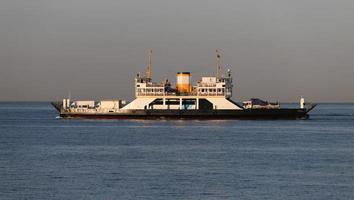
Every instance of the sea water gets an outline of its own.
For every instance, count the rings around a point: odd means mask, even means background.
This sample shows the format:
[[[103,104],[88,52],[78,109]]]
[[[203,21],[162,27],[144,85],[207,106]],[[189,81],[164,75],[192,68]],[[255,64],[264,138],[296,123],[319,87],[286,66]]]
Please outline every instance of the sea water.
[[[354,199],[354,104],[321,104],[312,111],[310,120],[258,120],[254,121],[240,120],[187,121],[177,120],[99,120],[59,119],[56,111],[48,102],[40,103],[25,103],[0,103],[0,199],[86,199],[149,199],[153,200],[186,199],[312,199]]]

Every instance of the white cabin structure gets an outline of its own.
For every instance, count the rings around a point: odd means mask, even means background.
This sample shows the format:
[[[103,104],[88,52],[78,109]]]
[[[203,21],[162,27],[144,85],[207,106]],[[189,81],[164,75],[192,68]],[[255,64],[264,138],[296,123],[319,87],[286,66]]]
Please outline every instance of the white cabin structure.
[[[216,72],[221,77],[215,76],[202,77],[195,86],[191,86],[190,81],[190,72],[177,72],[177,83],[176,87],[171,87],[171,84],[167,81],[160,83],[154,83],[149,75],[151,75],[151,66],[149,66],[145,77],[141,77],[139,73],[135,79],[135,97],[137,98],[126,106],[122,108],[122,110],[141,109],[168,109],[173,110],[198,109],[208,109],[206,110],[216,109],[228,110],[243,109],[231,100],[232,94],[233,83],[232,81],[231,70],[228,70],[226,77],[222,77],[220,71]],[[220,70],[220,55],[217,50],[217,70]],[[152,61],[150,57],[148,61]]]
[[[168,80],[160,83],[156,83],[152,81],[151,50],[149,50],[148,65],[145,76],[136,75],[134,85],[135,99],[131,102],[127,104],[121,100],[106,100],[97,102],[93,101],[73,101],[70,105],[70,99],[63,99],[63,109],[70,112],[94,112],[98,113],[113,112],[124,112],[130,110],[214,110],[235,110],[244,109],[231,100],[232,95],[233,81],[231,74],[231,70],[229,69],[225,77],[221,76],[220,57],[219,51],[217,49],[217,71],[216,76],[201,77],[194,87],[191,83],[191,74],[188,72],[177,72],[177,83],[174,88]]]

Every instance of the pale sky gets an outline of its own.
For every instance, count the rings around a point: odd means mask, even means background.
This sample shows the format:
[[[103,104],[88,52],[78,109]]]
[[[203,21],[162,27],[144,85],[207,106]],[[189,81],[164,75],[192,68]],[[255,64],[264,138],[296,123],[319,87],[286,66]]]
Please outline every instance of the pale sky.
[[[74,99],[112,99],[117,98],[130,100],[133,96],[133,80],[137,72],[144,72],[146,65],[146,52],[148,48],[153,48],[153,79],[158,82],[168,77],[174,83],[177,71],[190,71],[195,82],[201,75],[213,75],[215,71],[215,49],[220,48],[222,52],[223,69],[232,68],[235,83],[233,100],[240,101],[257,96],[268,100],[297,101],[302,94],[308,101],[319,102],[354,102],[354,1],[350,0],[197,0],[130,0],[124,1],[110,0],[0,0],[0,101],[61,100],[70,91]]]

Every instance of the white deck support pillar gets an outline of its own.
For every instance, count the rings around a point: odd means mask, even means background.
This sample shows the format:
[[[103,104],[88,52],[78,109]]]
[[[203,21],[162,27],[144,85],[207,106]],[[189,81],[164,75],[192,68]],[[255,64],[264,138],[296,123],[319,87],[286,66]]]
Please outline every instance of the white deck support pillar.
[[[241,108],[224,98],[216,97],[207,97],[206,99],[211,103],[213,104],[213,109],[224,109],[224,110],[243,109]]]
[[[180,98],[179,101],[179,106],[181,110],[182,108],[182,98]]]
[[[157,98],[149,97],[145,97],[147,98],[138,98],[128,104],[122,108],[120,109],[123,110],[136,109],[140,110],[140,109],[142,110],[146,108],[146,109],[150,109],[148,107],[148,105],[152,102]]]
[[[67,100],[66,99],[63,99],[63,109],[66,109],[68,107],[66,106]]]
[[[66,103],[66,107],[69,108],[70,108],[70,98],[67,98],[69,99],[65,99],[67,100]]]
[[[196,98],[195,108],[198,110],[199,110],[199,98]]]

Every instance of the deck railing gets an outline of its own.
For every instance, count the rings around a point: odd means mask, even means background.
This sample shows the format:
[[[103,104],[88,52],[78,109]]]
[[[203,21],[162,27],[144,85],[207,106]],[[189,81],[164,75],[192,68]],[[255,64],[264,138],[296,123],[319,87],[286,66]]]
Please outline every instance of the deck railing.
[[[225,93],[219,92],[221,93],[186,93],[182,94],[172,93],[137,93],[137,96],[225,96]]]

